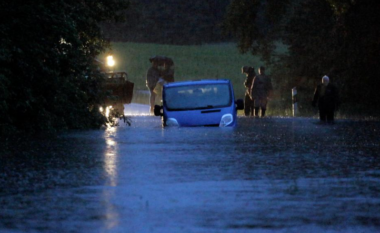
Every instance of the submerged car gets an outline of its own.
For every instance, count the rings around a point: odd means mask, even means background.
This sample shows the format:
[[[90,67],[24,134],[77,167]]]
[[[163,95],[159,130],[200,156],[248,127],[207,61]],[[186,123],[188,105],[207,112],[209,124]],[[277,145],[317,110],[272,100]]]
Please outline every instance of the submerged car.
[[[169,83],[163,86],[162,97],[162,106],[155,105],[155,116],[162,116],[163,124],[165,126],[208,126],[231,127],[236,126],[237,118],[237,110],[244,109],[243,101],[239,99],[235,102],[233,87],[230,81],[222,79],[224,80],[211,80],[189,81]]]

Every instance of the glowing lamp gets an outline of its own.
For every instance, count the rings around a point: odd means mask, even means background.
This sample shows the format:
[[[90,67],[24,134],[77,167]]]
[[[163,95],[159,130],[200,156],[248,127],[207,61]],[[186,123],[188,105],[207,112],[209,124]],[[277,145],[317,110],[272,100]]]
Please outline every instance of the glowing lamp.
[[[109,67],[113,67],[115,64],[115,59],[114,61],[113,56],[109,55],[111,56],[107,56],[107,64]]]

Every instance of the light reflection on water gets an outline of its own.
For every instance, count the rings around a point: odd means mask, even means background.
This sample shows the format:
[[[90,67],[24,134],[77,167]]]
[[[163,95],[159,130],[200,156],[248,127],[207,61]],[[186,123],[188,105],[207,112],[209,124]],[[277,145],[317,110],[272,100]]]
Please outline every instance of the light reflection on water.
[[[107,231],[112,229],[119,225],[120,217],[119,213],[116,208],[113,202],[115,198],[115,190],[111,187],[116,187],[118,184],[118,156],[119,158],[118,149],[118,145],[115,139],[117,132],[118,127],[110,127],[105,130],[104,135],[105,140],[106,144],[106,148],[104,152],[104,171],[106,175],[106,181],[104,186],[109,188],[103,189],[102,194],[102,203],[104,203],[105,212],[104,227]]]
[[[160,119],[152,116],[132,117],[132,126],[122,124],[118,127],[84,132],[73,132],[61,137],[55,142],[43,142],[37,146],[37,151],[26,149],[14,154],[14,160],[1,156],[0,175],[1,187],[9,187],[0,191],[0,232],[6,232],[11,229],[34,232],[251,232],[380,232],[380,169],[379,122],[339,122],[333,126],[317,125],[313,119],[281,119],[277,118],[257,119],[240,117],[236,129],[206,128],[162,128]]]
[[[145,116],[150,115],[150,107],[149,105],[143,104],[132,103],[130,104],[124,105],[124,115],[129,116]]]
[[[108,180],[108,184],[106,185],[112,186],[116,186],[117,184],[117,176],[118,170],[117,166],[118,156],[118,147],[117,143],[114,138],[117,130],[116,126],[111,128],[108,128],[105,132],[106,149],[104,153],[104,168],[106,175],[107,173]]]

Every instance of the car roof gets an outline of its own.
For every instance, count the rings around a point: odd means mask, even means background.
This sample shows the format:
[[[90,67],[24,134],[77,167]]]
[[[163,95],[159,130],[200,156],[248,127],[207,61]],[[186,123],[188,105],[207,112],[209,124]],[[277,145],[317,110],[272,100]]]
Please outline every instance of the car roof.
[[[198,80],[182,81],[169,83],[164,86],[170,87],[177,86],[197,85],[204,84],[229,84],[230,82],[230,80],[226,79],[207,79],[203,80]]]

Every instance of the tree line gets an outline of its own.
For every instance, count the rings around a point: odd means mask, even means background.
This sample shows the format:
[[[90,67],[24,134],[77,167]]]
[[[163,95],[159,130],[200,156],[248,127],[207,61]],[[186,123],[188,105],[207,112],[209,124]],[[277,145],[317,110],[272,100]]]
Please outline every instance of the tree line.
[[[197,0],[193,1],[173,0],[154,1],[150,0],[131,0],[131,7],[125,11],[127,20],[121,24],[105,23],[102,28],[109,39],[117,41],[147,42],[169,44],[195,44],[225,42],[237,42],[238,48],[242,53],[250,53],[261,56],[271,69],[275,84],[278,99],[283,99],[290,104],[290,97],[289,90],[294,87],[298,87],[301,111],[307,114],[311,111],[310,106],[310,99],[315,86],[319,83],[323,75],[327,75],[339,88],[344,111],[348,113],[378,115],[380,111],[375,108],[380,102],[380,97],[377,93],[377,87],[380,83],[379,75],[380,71],[377,64],[380,55],[379,44],[380,29],[377,25],[380,21],[380,17],[377,13],[380,9],[380,1],[372,0],[215,0]],[[278,53],[275,47],[279,44],[286,47],[286,52]]]
[[[106,37],[113,41],[128,42],[138,42],[183,45],[223,42],[230,38],[222,31],[223,20],[230,0],[195,0],[191,1],[177,0],[162,0],[158,1],[150,0],[130,0],[130,6],[124,13],[126,17],[125,22],[115,23],[109,23],[105,22],[102,27]]]
[[[340,90],[342,102],[348,114],[379,116],[380,95],[378,93],[380,69],[378,62],[380,58],[380,30],[378,26],[380,22],[380,2],[375,0],[265,0],[232,0],[227,13],[224,27],[238,39],[238,47],[243,52],[250,52],[256,55],[261,55],[272,68],[279,97],[290,96],[289,91],[292,87],[298,87],[302,97],[301,104],[306,110],[311,105],[308,97],[317,83],[319,83],[323,75],[328,75]],[[275,53],[276,44],[280,41],[288,47],[285,53]]]

